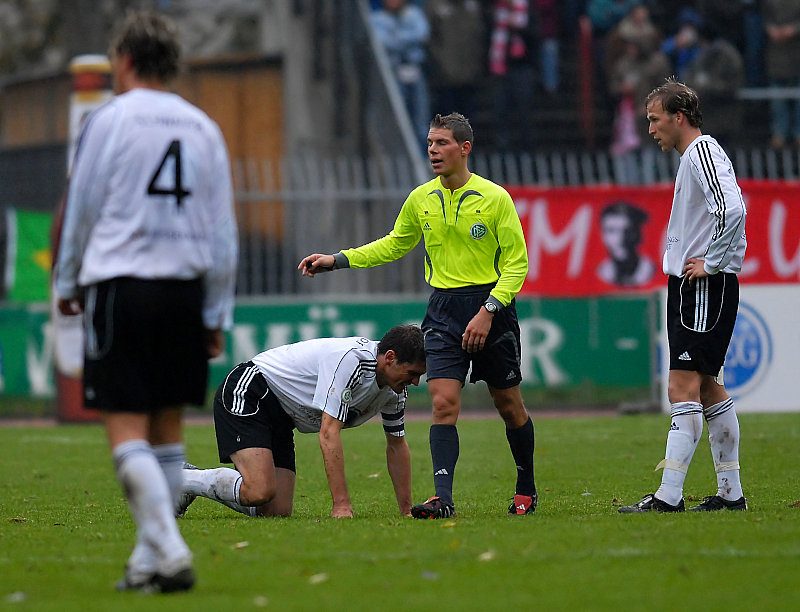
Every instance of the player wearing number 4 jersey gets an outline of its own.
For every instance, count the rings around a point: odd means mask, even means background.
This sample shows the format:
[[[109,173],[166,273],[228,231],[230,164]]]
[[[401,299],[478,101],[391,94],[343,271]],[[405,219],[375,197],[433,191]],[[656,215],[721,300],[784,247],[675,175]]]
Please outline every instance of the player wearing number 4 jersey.
[[[55,269],[55,284],[59,308],[66,315],[84,312],[85,330],[84,386],[85,404],[101,410],[117,471],[137,527],[137,541],[119,588],[161,591],[185,590],[194,584],[191,554],[180,534],[172,511],[182,492],[183,448],[180,410],[185,403],[204,404],[208,375],[207,359],[222,352],[223,330],[232,325],[237,242],[228,156],[219,127],[202,112],[166,88],[177,72],[179,52],[174,24],[159,15],[134,12],[116,31],[109,49],[115,98],[88,116],[78,141]]]
[[[664,151],[675,149],[681,154],[677,175],[663,263],[664,273],[668,275],[667,324],[670,358],[668,394],[671,405],[671,425],[667,438],[665,458],[656,468],[663,468],[661,485],[655,494],[648,494],[635,504],[618,508],[623,513],[655,511],[678,512],[685,510],[682,486],[706,419],[710,445],[717,475],[718,491],[692,510],[747,510],[739,475],[739,426],[732,398],[727,395],[722,378],[722,367],[735,324],[739,295],[737,274],[741,269],[746,247],[745,230],[746,210],[730,159],[714,138],[701,133],[702,118],[696,93],[684,84],[669,79],[648,96],[646,106],[649,131]]]

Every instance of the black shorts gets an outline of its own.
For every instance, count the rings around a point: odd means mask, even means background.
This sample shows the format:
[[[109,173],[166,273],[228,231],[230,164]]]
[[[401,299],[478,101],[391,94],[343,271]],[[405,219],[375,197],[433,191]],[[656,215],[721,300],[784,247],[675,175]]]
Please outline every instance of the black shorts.
[[[667,315],[667,327],[671,370],[690,370],[717,377],[724,363],[726,354],[732,335],[737,315],[739,298],[739,287],[737,275],[730,273],[721,273],[696,280],[691,283],[684,277],[670,276],[668,280]]]
[[[280,405],[275,395],[253,362],[249,361],[235,367],[217,389],[213,407],[215,428],[220,462],[230,463],[233,452],[247,448],[264,448],[272,450],[274,467],[296,471],[293,433],[294,423]]]
[[[188,404],[202,405],[205,401],[208,382],[208,357],[202,313],[204,288],[202,280],[147,280],[131,278],[116,278],[87,287],[85,298],[84,402],[87,406],[106,411],[152,413],[163,408]]]
[[[514,301],[494,315],[491,328],[483,349],[476,353],[469,353],[462,348],[462,336],[468,324],[488,298],[493,284],[453,289],[437,289],[431,294],[422,327],[425,337],[427,379],[444,378],[459,380],[464,384],[471,363],[470,382],[474,383],[481,380],[498,389],[508,389],[521,383],[520,330]]]

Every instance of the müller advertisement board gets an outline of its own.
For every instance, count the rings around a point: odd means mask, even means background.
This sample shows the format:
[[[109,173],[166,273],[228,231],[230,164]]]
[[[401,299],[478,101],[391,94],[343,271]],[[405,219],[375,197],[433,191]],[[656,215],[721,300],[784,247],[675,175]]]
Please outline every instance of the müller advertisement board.
[[[740,303],[736,324],[724,367],[724,380],[727,392],[735,399],[737,412],[781,412],[800,411],[800,396],[795,385],[797,381],[800,361],[800,285],[742,285],[740,291]],[[668,370],[668,350],[663,315],[661,352],[663,404],[664,412],[669,412],[669,402],[666,395]],[[662,292],[662,304],[666,304],[666,292]]]

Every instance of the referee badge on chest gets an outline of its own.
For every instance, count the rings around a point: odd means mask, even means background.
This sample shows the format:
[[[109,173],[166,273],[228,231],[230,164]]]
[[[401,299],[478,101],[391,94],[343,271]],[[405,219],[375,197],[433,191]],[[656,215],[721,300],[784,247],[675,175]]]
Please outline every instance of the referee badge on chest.
[[[479,222],[472,225],[470,229],[470,234],[473,239],[479,240],[485,237],[488,232],[487,227],[482,223]]]

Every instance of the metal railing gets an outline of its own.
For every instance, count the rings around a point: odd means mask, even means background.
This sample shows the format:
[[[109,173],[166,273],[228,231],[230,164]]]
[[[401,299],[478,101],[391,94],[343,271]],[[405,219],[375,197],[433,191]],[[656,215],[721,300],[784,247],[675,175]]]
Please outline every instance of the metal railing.
[[[422,248],[418,247],[398,261],[374,269],[324,274],[311,279],[302,278],[295,266],[305,255],[315,252],[329,253],[368,242],[388,233],[406,196],[418,183],[418,173],[406,157],[324,157],[307,155],[272,161],[238,161],[234,163],[234,180],[240,229],[241,250],[238,289],[240,296],[325,294],[420,294],[429,291],[423,280]],[[544,187],[647,184],[673,181],[679,160],[678,154],[664,154],[654,148],[635,154],[624,162],[604,152],[539,153],[472,155],[471,170],[502,185],[532,185]],[[739,179],[800,180],[800,153],[791,149],[779,151],[767,149],[735,149],[731,153]]]

